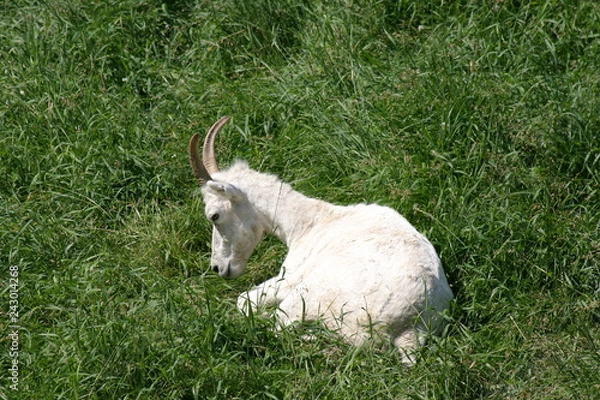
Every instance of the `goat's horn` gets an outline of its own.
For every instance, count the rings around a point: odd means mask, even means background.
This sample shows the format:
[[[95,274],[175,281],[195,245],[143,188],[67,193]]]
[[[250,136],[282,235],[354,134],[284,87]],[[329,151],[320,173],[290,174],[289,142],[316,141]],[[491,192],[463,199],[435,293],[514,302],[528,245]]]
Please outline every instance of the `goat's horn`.
[[[210,175],[201,161],[198,149],[199,135],[195,133],[190,140],[189,145],[189,149],[190,163],[193,172],[201,187],[208,181],[212,179]]]
[[[201,161],[198,150],[199,136],[198,134],[194,134],[190,140],[189,147],[190,162],[194,175],[202,187],[207,181],[212,180],[211,174],[218,172],[219,170],[214,150],[214,145],[215,137],[223,126],[229,121],[230,117],[226,116],[217,121],[208,131],[203,147],[203,155]]]
[[[214,149],[214,145],[215,139],[221,128],[229,121],[231,117],[225,116],[216,122],[209,130],[204,142],[203,151],[203,163],[205,167],[209,174],[213,174],[219,172],[219,170],[216,158]]]

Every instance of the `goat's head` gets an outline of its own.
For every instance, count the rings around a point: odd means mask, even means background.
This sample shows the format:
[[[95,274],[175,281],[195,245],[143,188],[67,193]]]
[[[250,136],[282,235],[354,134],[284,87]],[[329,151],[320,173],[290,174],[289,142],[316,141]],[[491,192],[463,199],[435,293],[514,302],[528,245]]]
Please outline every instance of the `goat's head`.
[[[228,121],[231,117],[223,117],[212,126],[204,141],[202,160],[198,153],[198,146],[199,138],[198,133],[192,136],[189,147],[191,167],[202,189],[206,216],[213,224],[211,265],[213,270],[224,278],[236,278],[244,273],[249,257],[265,232],[260,216],[242,191],[234,185],[211,178],[220,172],[217,163],[214,151],[214,144],[215,138],[219,131]]]

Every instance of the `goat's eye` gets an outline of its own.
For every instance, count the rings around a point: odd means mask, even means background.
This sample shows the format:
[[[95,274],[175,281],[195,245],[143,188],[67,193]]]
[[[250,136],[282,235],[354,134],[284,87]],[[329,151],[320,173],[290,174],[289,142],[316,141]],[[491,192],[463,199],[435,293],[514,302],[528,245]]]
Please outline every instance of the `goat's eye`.
[[[210,220],[214,222],[216,222],[220,217],[221,216],[217,213],[210,215]]]

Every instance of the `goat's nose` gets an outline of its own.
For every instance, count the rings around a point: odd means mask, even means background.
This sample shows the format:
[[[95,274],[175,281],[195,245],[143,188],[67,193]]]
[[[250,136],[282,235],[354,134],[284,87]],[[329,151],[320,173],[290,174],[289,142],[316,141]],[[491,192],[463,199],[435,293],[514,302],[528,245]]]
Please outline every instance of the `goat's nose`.
[[[217,273],[219,272],[219,268],[218,265],[213,265],[212,268],[213,271]]]

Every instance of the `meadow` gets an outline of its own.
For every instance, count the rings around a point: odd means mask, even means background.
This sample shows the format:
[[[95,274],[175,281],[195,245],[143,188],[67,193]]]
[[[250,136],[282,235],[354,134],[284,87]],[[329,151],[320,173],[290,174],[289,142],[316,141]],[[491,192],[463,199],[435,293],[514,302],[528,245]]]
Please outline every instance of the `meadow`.
[[[507,1],[311,0],[17,0],[0,4],[0,394],[1,399],[600,399],[600,2],[573,0]],[[209,267],[211,228],[189,166],[187,148],[191,134],[202,133],[223,114],[234,117],[218,138],[217,150],[222,167],[239,157],[258,170],[274,173],[305,194],[339,204],[374,202],[395,208],[431,240],[439,253],[455,295],[444,336],[431,339],[414,368],[403,368],[396,352],[351,347],[316,324],[316,340],[306,341],[297,330],[274,331],[274,320],[240,315],[235,306],[236,295],[276,273],[287,249],[275,239],[267,237],[254,252],[246,275],[234,281],[221,280]]]

